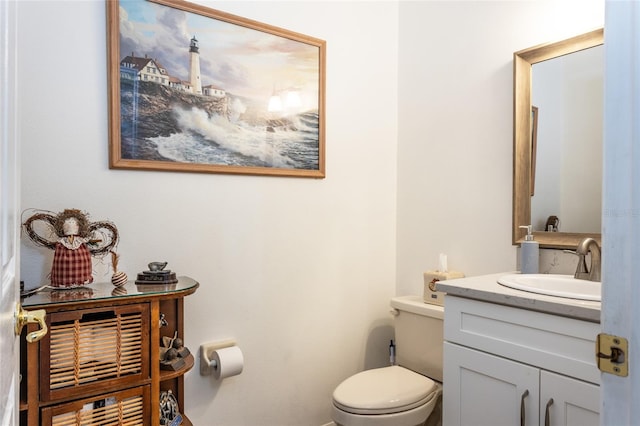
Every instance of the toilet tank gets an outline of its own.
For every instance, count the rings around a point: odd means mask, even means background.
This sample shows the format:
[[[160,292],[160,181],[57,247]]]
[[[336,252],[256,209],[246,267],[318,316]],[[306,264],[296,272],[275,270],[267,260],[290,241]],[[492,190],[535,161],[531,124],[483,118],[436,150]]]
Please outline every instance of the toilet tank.
[[[422,296],[403,296],[391,298],[391,304],[395,317],[394,321],[397,364],[433,379],[442,382],[443,368],[443,329],[444,307],[436,305],[425,304]]]

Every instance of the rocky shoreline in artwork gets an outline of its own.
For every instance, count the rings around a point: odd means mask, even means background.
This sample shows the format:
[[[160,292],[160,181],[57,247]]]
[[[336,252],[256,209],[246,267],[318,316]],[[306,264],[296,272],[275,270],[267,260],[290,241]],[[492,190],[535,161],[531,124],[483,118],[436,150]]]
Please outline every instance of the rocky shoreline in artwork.
[[[162,85],[150,82],[122,80],[120,101],[121,113],[121,142],[122,158],[129,159],[139,159],[163,161],[173,161],[160,155],[155,148],[154,144],[147,139],[162,136],[168,136],[172,134],[181,132],[174,112],[174,108],[190,109],[194,107],[204,111],[210,116],[214,114],[230,118],[229,96],[220,98],[196,95]]]
[[[120,97],[121,125],[121,158],[129,160],[143,160],[172,162],[177,160],[165,157],[160,153],[155,140],[159,137],[170,137],[174,135],[187,134],[193,130],[183,129],[184,123],[180,121],[181,110],[186,111],[197,110],[205,121],[209,118],[213,121],[221,119],[233,123],[248,133],[256,130],[273,134],[277,132],[295,133],[300,130],[291,117],[271,117],[264,106],[248,99],[229,94],[219,97],[198,95],[155,83],[122,79]],[[217,145],[219,141],[208,139],[211,144]],[[202,134],[193,135],[202,139]],[[298,121],[305,115],[297,116]]]

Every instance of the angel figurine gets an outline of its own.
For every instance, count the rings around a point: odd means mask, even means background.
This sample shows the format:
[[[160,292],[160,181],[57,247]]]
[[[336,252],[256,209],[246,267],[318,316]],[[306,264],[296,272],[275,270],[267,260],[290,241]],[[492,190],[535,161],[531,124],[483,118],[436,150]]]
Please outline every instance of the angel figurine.
[[[32,241],[38,245],[54,250],[53,262],[50,276],[51,286],[58,288],[71,288],[83,286],[93,282],[92,269],[92,256],[102,256],[107,254],[117,245],[118,237],[117,228],[112,223],[104,221],[90,222],[87,214],[77,209],[67,209],[57,215],[50,212],[38,212],[25,221],[23,225],[26,233]],[[41,235],[33,226],[40,222],[48,231],[45,235]]]

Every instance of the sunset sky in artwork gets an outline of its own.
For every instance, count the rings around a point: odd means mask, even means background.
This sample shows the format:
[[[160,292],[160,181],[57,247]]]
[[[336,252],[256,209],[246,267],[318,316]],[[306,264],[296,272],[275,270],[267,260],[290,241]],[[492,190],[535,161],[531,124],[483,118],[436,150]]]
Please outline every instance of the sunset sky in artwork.
[[[146,55],[158,61],[172,76],[188,81],[190,39],[195,36],[199,43],[201,78],[203,87],[213,84],[235,95],[247,97],[266,104],[273,93],[294,90],[299,92],[304,108],[312,109],[318,107],[319,77],[319,47],[299,41],[229,23],[216,19],[149,2],[120,0],[120,59],[133,53],[138,57]]]

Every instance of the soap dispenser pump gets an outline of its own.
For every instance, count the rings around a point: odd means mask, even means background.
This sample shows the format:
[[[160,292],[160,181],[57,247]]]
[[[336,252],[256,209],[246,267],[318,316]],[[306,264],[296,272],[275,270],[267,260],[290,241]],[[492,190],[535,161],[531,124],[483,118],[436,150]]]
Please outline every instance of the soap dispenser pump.
[[[520,258],[521,274],[534,274],[539,272],[539,243],[535,241],[532,232],[532,226],[530,225],[523,226],[518,227],[520,228],[527,229],[527,234],[524,241],[522,242],[520,252]]]

